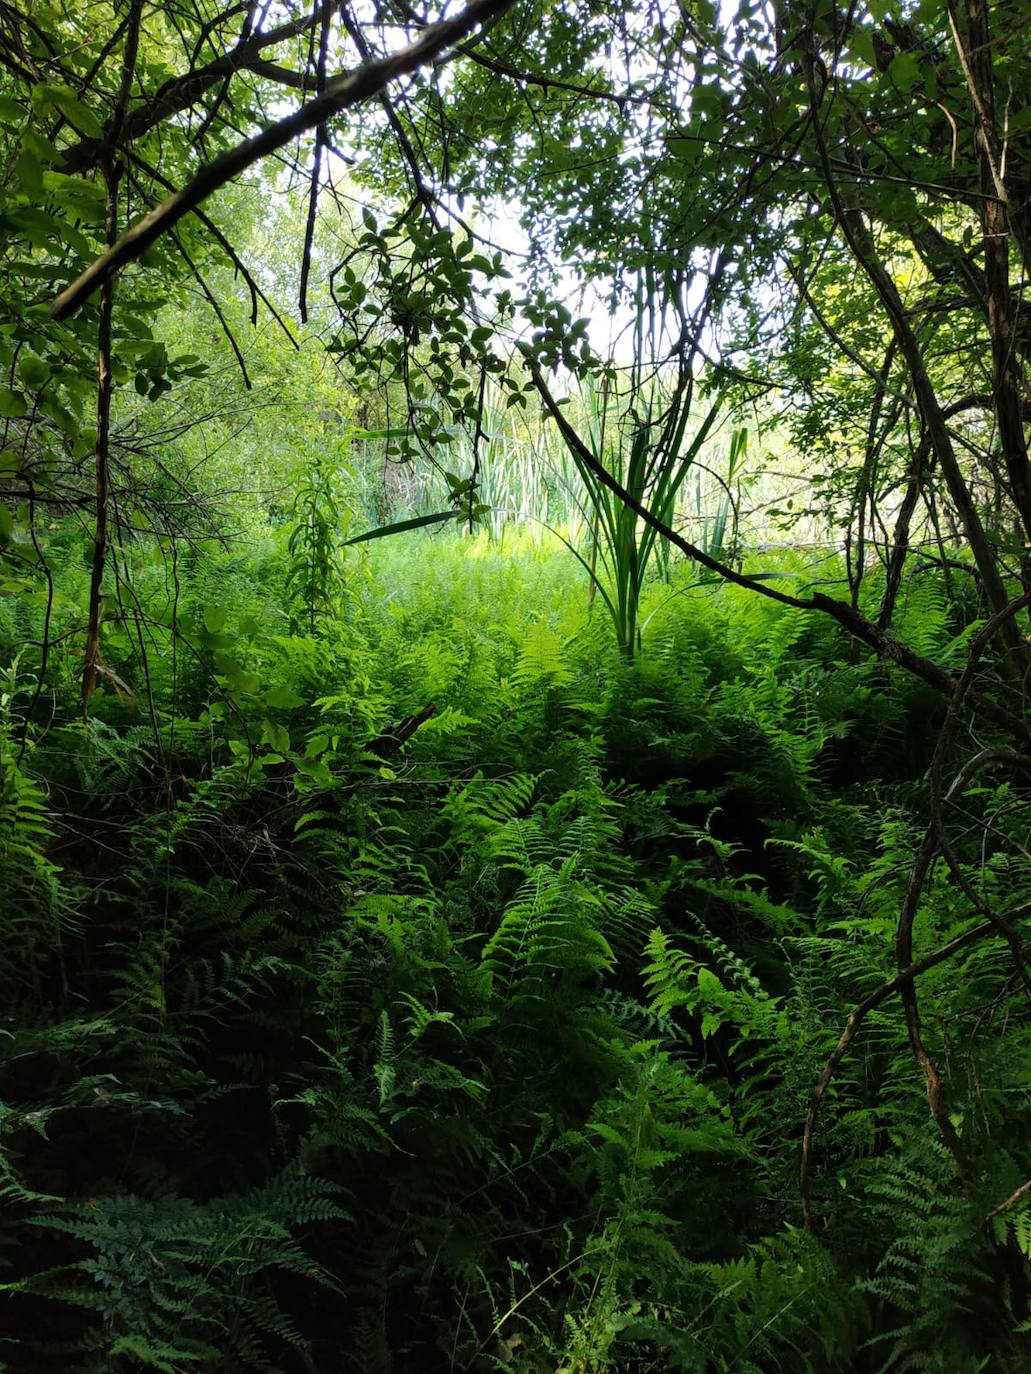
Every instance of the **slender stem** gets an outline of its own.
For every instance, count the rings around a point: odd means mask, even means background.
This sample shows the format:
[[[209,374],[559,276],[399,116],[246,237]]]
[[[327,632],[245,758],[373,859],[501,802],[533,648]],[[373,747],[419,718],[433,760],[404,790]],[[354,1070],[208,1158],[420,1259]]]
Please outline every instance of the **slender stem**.
[[[115,287],[115,278],[113,273],[104,280],[101,292],[98,325],[97,438],[95,452],[95,521],[86,637],[81,692],[84,724],[88,721],[89,700],[97,684],[103,577],[107,558],[110,497],[110,435],[113,386],[112,373],[112,330]],[[121,170],[118,158],[118,148],[124,127],[138,50],[142,0],[133,0],[126,30],[122,75],[115,112],[109,127],[102,165],[107,194],[106,238],[109,246],[116,242],[118,219],[118,188]]]

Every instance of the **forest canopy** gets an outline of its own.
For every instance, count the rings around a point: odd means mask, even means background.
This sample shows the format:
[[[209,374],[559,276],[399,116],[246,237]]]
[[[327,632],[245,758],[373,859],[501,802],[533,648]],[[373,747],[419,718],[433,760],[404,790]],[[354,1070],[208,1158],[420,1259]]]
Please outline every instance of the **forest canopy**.
[[[1015,1371],[1031,1358],[1031,984],[1023,944],[1031,903],[1029,340],[1021,309],[1031,263],[1031,7],[1022,2],[484,0],[463,4],[271,0],[0,0],[0,985],[1,1368],[17,1371],[727,1371]]]

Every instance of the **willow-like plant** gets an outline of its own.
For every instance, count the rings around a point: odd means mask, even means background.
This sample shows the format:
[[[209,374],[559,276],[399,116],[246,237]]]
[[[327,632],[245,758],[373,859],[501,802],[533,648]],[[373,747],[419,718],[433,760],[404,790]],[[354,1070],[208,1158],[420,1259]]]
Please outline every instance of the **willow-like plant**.
[[[340,534],[345,525],[345,513],[340,497],[337,465],[329,455],[317,450],[300,472],[291,512],[292,522],[288,539],[289,565],[287,575],[287,587],[295,609],[295,622],[313,635],[321,617],[331,612],[341,583]]]

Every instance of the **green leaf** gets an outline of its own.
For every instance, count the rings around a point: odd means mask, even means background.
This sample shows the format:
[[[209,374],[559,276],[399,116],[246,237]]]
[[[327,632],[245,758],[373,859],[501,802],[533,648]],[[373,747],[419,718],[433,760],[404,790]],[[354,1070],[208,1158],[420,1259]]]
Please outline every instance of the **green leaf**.
[[[920,65],[917,56],[911,52],[900,52],[893,57],[888,68],[888,75],[899,90],[908,94],[920,81]]]
[[[24,148],[16,160],[14,170],[15,178],[25,192],[32,198],[36,198],[42,191],[42,168],[37,158]]]
[[[40,389],[50,377],[50,367],[35,353],[25,351],[19,358],[17,370],[19,376],[26,386],[34,390]]]
[[[392,427],[377,429],[358,429],[350,432],[349,438],[364,440],[383,438],[390,439],[407,437],[412,432],[406,427]]]
[[[0,122],[9,123],[20,123],[25,117],[26,111],[18,102],[6,96],[0,95]]]
[[[704,118],[721,118],[723,114],[725,97],[722,89],[717,83],[696,86],[692,91],[691,108],[693,112],[697,112]]]
[[[305,704],[303,698],[290,688],[281,686],[271,688],[266,694],[265,699],[269,706],[279,709],[291,709]]]
[[[699,989],[703,994],[712,995],[721,994],[724,990],[719,978],[710,970],[704,966],[700,966],[697,971],[697,982]]]
[[[81,220],[91,224],[102,224],[106,216],[106,199],[103,189],[99,184],[48,169],[43,175],[43,188],[62,207]]]
[[[21,394],[6,387],[0,387],[0,418],[21,418],[26,415],[28,408],[25,398]]]
[[[417,517],[371,530],[343,542],[343,547],[390,536],[429,525],[456,520],[459,516],[459,512],[447,511]]]
[[[674,161],[664,169],[667,175],[681,180],[697,175],[697,166],[705,149],[705,142],[700,136],[679,136],[670,139],[668,145]]]
[[[264,720],[262,730],[262,742],[270,745],[274,749],[284,754],[290,750],[290,733],[284,725],[268,720]]]
[[[53,145],[30,126],[23,130],[21,136],[22,151],[26,157],[34,159],[39,166],[41,176],[43,166],[52,164],[56,159],[57,153]]]
[[[873,68],[876,64],[876,58],[872,32],[867,29],[855,29],[849,37],[849,48],[853,56],[863,65]]]
[[[54,108],[61,114],[85,137],[93,139],[102,139],[104,131],[102,125],[96,116],[68,87],[43,83],[34,88],[32,98],[35,105],[39,108]]]

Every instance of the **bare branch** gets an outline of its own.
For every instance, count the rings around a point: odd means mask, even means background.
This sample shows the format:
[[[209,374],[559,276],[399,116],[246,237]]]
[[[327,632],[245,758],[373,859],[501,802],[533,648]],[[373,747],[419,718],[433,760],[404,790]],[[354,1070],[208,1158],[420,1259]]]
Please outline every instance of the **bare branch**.
[[[989,1211],[984,1218],[986,1222],[1020,1202],[1031,1193],[1031,1178],[1019,1187],[1007,1198]]]

